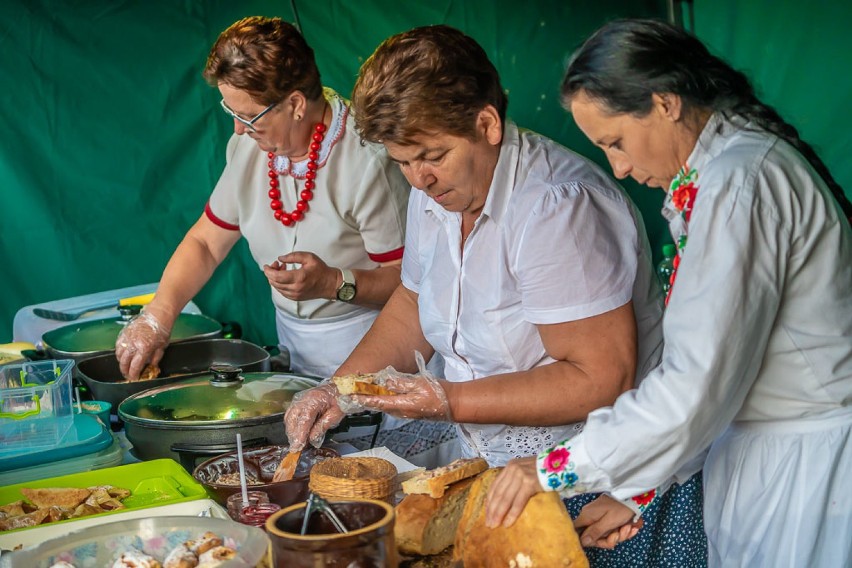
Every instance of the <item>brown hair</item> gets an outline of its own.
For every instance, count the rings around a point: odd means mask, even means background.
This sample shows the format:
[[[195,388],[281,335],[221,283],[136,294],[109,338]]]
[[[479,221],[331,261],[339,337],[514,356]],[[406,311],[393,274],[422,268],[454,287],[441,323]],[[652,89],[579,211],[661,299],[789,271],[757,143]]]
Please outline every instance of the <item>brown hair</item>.
[[[487,105],[492,105],[498,111],[501,121],[505,120],[507,97],[502,88],[498,73],[480,45],[459,30],[443,25],[416,28],[386,39],[362,66],[352,96],[352,106],[357,130],[364,141],[377,142],[411,143],[415,135],[439,132],[475,139],[476,116]]]
[[[258,103],[268,105],[281,101],[293,91],[300,90],[308,100],[315,100],[322,95],[322,86],[313,51],[296,28],[292,25],[277,18],[255,16],[242,19],[222,32],[211,49],[203,73],[205,80],[213,86],[223,83],[246,92]]]

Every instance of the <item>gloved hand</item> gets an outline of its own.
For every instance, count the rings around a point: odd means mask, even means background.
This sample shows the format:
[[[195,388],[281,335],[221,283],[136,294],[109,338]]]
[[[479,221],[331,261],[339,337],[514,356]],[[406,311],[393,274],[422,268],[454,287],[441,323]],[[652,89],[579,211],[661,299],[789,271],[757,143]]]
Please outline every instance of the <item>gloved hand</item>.
[[[376,382],[397,394],[384,396],[376,395],[349,395],[350,405],[353,409],[361,407],[371,410],[378,410],[394,416],[404,418],[452,421],[450,406],[442,381],[434,377],[426,368],[425,362],[420,352],[414,352],[419,371],[415,376],[398,372],[391,366],[376,374]]]
[[[144,311],[132,319],[119,334],[116,341],[116,356],[119,362],[122,375],[130,381],[137,381],[143,369],[147,364],[155,365],[159,363],[168,344],[171,332],[171,326],[167,326],[152,313]]]
[[[338,390],[332,382],[326,381],[316,387],[297,393],[294,397],[285,415],[284,420],[287,437],[290,445],[289,452],[302,451],[308,441],[315,447],[320,447],[326,432],[339,424],[344,417],[344,413],[337,404]]]

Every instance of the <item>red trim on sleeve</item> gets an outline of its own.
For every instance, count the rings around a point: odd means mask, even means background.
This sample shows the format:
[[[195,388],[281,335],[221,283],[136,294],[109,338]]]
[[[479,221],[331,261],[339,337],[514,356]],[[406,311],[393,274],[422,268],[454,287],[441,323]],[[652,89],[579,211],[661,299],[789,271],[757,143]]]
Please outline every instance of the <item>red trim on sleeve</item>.
[[[368,253],[369,258],[373,261],[380,263],[389,262],[401,259],[403,257],[404,247],[399,248],[385,253],[377,254]]]
[[[212,211],[208,202],[205,206],[205,213],[209,220],[218,226],[224,229],[228,230],[232,230],[239,231],[239,226],[231,224],[217,217]]]

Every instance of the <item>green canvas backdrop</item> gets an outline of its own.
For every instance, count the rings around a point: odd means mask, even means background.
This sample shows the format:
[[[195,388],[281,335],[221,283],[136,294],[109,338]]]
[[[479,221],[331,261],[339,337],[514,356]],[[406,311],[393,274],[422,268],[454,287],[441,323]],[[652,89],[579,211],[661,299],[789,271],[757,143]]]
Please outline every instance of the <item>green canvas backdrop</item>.
[[[232,123],[218,108],[218,93],[203,82],[200,72],[210,45],[222,29],[243,16],[257,14],[294,20],[289,1],[94,1],[5,0],[0,7],[0,177],[0,253],[3,259],[0,301],[0,342],[11,340],[13,315],[22,306],[158,280],[165,264],[187,229],[198,218],[224,163],[224,148]],[[558,87],[565,60],[581,40],[603,22],[618,16],[665,16],[664,1],[533,1],[449,0],[426,2],[379,0],[313,0],[296,2],[304,34],[314,48],[325,84],[348,96],[360,65],[385,36],[419,25],[446,23],[466,31],[481,43],[498,68],[510,97],[509,116],[519,124],[543,133],[605,165],[603,156],[584,139],[558,104]],[[795,34],[797,46],[788,46],[783,38],[799,28],[801,15],[795,5],[745,9],[735,0],[696,3],[697,32],[725,56],[760,71],[767,100],[804,120],[803,135],[817,143],[845,188],[852,186],[852,170],[841,159],[851,140],[838,126],[849,122],[841,102],[849,100],[850,80],[828,65],[832,53],[849,53],[849,38],[839,33],[832,37]],[[220,320],[241,322],[247,339],[264,344],[276,342],[268,285],[241,242],[196,299],[203,311]],[[663,194],[624,183],[642,209],[655,250],[668,236],[658,213]],[[811,24],[839,30],[836,13],[810,11]],[[789,81],[803,71],[813,87],[797,85],[797,96],[790,96]],[[781,69],[791,78],[786,82],[772,82]],[[813,85],[821,85],[816,103]],[[766,38],[776,38],[777,50]]]

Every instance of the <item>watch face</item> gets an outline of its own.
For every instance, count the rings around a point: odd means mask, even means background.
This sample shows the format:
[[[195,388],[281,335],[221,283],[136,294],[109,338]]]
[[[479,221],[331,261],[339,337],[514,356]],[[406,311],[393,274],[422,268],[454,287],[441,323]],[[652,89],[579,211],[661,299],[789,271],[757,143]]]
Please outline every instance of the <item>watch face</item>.
[[[355,298],[356,289],[355,286],[349,283],[344,283],[341,287],[337,292],[337,298],[341,301],[348,302]]]

